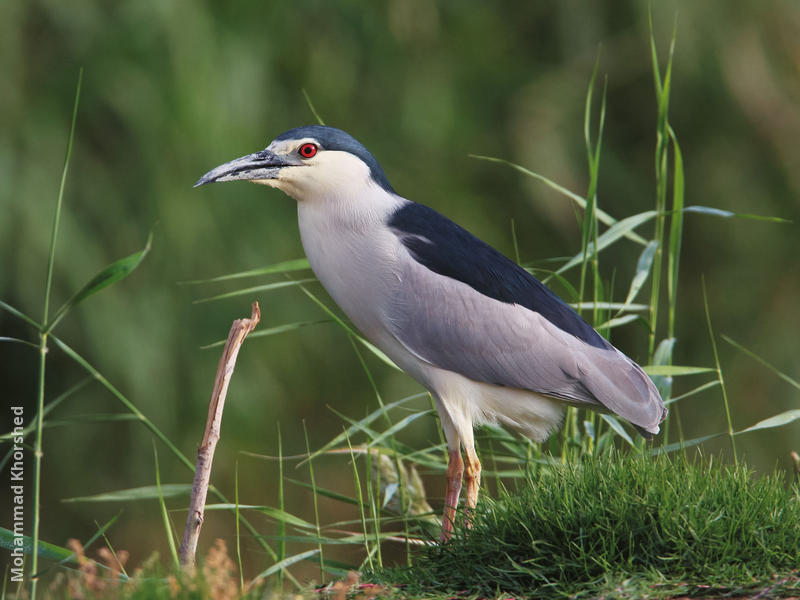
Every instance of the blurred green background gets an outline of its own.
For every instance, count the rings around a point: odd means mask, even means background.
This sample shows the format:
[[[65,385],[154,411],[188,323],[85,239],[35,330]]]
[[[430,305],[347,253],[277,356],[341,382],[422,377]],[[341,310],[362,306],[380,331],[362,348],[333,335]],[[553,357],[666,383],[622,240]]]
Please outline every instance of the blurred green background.
[[[107,264],[140,248],[155,225],[153,250],[133,276],[83,303],[56,332],[112,381],[190,457],[201,437],[219,352],[198,347],[225,337],[232,320],[249,314],[249,302],[260,300],[264,327],[325,317],[297,288],[200,305],[191,302],[236,285],[182,286],[176,282],[212,277],[302,256],[293,201],[272,190],[242,183],[192,190],[196,178],[222,162],[260,149],[284,130],[314,121],[301,92],[306,89],[324,120],[351,133],[373,151],[398,193],[434,207],[511,256],[510,220],[515,219],[523,262],[575,254],[581,245],[573,207],[563,197],[503,166],[474,160],[469,153],[497,156],[526,166],[583,195],[588,182],[583,134],[584,98],[595,59],[608,83],[608,106],[599,187],[599,205],[618,219],[654,206],[655,104],[645,1],[433,2],[427,0],[250,2],[4,0],[0,5],[0,299],[38,318],[42,310],[48,246],[78,72],[85,74],[56,259],[53,304],[55,308]],[[701,277],[705,277],[715,329],[732,337],[796,379],[800,370],[798,345],[800,166],[800,7],[795,0],[654,1],[656,39],[665,60],[675,16],[678,27],[670,117],[685,155],[687,203],[792,219],[785,225],[686,215],[675,364],[714,365],[702,307]],[[276,422],[281,425],[287,455],[304,451],[303,420],[314,448],[342,430],[343,422],[327,406],[358,419],[375,407],[374,394],[343,331],[331,323],[249,342],[242,352],[228,399],[213,480],[232,497],[234,461],[241,461],[240,499],[253,504],[275,504],[276,465],[240,456],[240,450],[276,454]],[[52,418],[78,422],[45,431],[42,538],[61,545],[70,536],[86,538],[121,507],[60,503],[65,498],[154,483],[152,435],[132,422],[89,424],[79,416],[123,410],[107,391],[93,383],[59,407]],[[800,404],[799,392],[720,339],[721,357],[737,430]],[[116,547],[133,551],[132,564],[167,546],[155,503],[131,504],[111,535]],[[33,418],[38,355],[33,349],[2,343],[0,351],[1,404],[22,404]],[[758,471],[789,467],[788,452],[800,448],[800,431],[797,425],[739,437],[739,450]],[[718,387],[681,405],[686,438],[727,429]],[[600,257],[604,277],[616,279],[616,300],[623,300],[640,248],[622,244]],[[83,378],[83,371],[55,349],[48,356],[47,399]],[[417,384],[368,358],[387,401],[419,391]],[[635,358],[646,360],[646,335],[634,323],[614,331],[614,342]],[[336,489],[352,489],[349,466],[332,460],[319,466],[319,484]],[[162,482],[189,482],[188,472],[161,449]],[[208,520],[201,545],[219,534],[232,539],[232,518],[217,514]],[[0,311],[0,335],[35,340],[31,329]],[[432,419],[422,419],[407,443],[419,445],[439,439]],[[292,489],[293,511],[309,517],[311,499],[302,489]],[[425,479],[432,497],[443,495],[443,479]],[[706,452],[728,451],[728,441],[706,444]],[[700,383],[689,379],[676,381],[676,394]],[[323,503],[324,520],[332,520],[336,506]],[[182,532],[184,513],[175,513],[175,523]]]

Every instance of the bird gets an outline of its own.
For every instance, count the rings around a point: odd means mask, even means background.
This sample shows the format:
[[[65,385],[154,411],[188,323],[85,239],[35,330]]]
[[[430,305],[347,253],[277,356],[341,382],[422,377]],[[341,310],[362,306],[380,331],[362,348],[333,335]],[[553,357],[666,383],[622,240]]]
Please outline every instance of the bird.
[[[393,188],[380,164],[362,144],[343,130],[319,124],[292,128],[274,139],[264,150],[224,163],[202,176],[193,186],[243,180],[279,189],[297,201],[299,232],[311,268],[325,289],[362,334],[432,394],[447,444],[448,460],[441,539],[445,543],[453,534],[462,485],[466,484],[467,527],[478,502],[482,466],[475,449],[473,426],[488,423],[504,424],[541,443],[562,424],[567,405],[621,416],[647,438],[656,434],[667,413],[658,389],[640,366],[610,343],[550,289],[522,267],[434,209],[402,197]]]

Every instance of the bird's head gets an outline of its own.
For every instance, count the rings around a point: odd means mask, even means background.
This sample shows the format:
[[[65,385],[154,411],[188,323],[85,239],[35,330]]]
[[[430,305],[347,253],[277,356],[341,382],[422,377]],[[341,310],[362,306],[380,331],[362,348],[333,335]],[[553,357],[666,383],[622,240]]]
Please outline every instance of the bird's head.
[[[356,192],[365,187],[377,186],[390,193],[394,192],[379,164],[366,148],[346,132],[335,128],[319,125],[312,125],[292,129],[279,136],[264,150],[235,159],[219,166],[205,174],[195,183],[195,187],[216,182],[244,180],[277,188],[300,201],[304,201]]]

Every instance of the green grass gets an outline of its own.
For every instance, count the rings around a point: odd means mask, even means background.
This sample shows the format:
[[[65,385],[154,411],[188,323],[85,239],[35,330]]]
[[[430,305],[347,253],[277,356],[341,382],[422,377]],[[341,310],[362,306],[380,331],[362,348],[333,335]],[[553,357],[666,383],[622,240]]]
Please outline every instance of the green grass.
[[[778,474],[757,479],[744,467],[713,464],[711,460],[693,463],[683,459],[636,457],[610,453],[602,458],[594,457],[536,468],[518,490],[481,501],[472,531],[458,530],[450,544],[431,547],[414,557],[414,567],[376,570],[366,577],[380,583],[403,586],[402,596],[447,595],[463,592],[468,596],[560,597],[710,595],[741,594],[770,589],[769,595],[800,591],[800,485],[787,486]]]

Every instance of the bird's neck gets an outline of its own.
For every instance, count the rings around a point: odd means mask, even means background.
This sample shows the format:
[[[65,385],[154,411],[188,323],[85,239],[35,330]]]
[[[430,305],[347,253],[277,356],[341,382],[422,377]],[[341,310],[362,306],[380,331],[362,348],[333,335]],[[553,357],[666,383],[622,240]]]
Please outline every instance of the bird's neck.
[[[375,185],[361,187],[357,190],[341,189],[336,192],[314,197],[306,198],[298,201],[298,217],[301,234],[321,235],[331,242],[372,231],[376,228],[384,228],[390,215],[408,201]]]
[[[385,223],[396,209],[408,201],[377,188],[381,191],[361,195],[358,201],[341,197],[298,202],[298,219],[302,242],[311,267],[319,280],[336,302],[363,333],[372,340],[384,335],[379,316],[373,309],[382,303],[363,302],[365,298],[381,298],[391,293],[390,287],[395,280],[391,275],[396,266],[398,245],[395,236]]]

